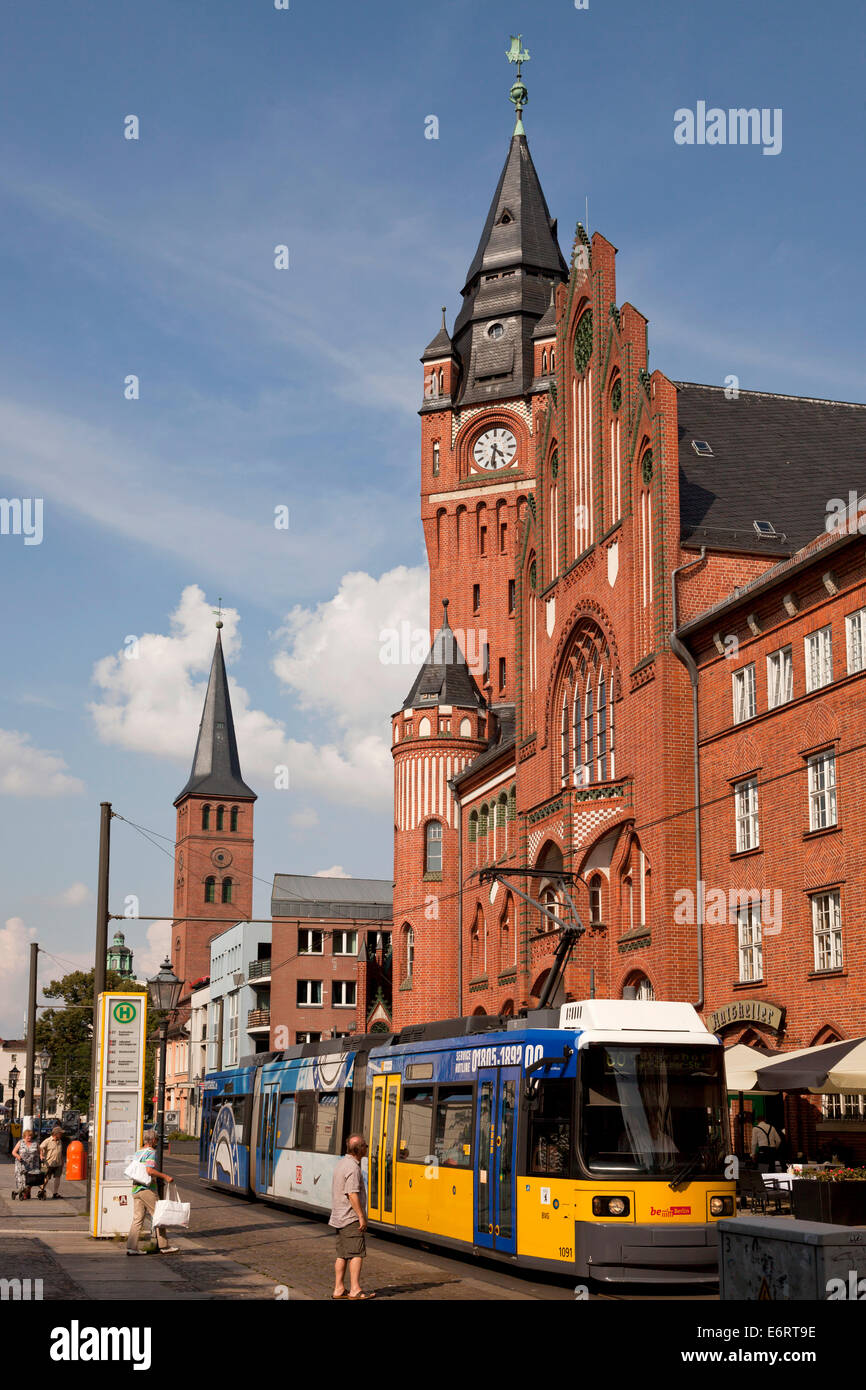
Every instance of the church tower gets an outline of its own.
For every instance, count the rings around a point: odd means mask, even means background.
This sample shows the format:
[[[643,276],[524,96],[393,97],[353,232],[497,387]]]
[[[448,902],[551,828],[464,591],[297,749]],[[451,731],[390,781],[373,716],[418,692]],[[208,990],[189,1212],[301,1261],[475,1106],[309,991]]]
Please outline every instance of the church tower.
[[[462,863],[461,842],[471,842],[477,825],[462,826],[451,779],[513,735],[518,686],[517,585],[519,539],[536,487],[538,425],[556,372],[556,294],[569,275],[529,148],[521,116],[528,97],[519,69],[529,56],[515,38],[508,59],[517,63],[517,79],[510,90],[517,117],[505,160],[462,291],[462,305],[449,335],[444,308],[441,327],[422,355],[424,382],[421,415],[421,510],[430,574],[430,631],[435,633],[429,657],[392,726],[395,771],[394,1026],[469,1010],[459,982],[464,970],[460,900],[469,866]]]
[[[221,640],[222,621],[218,621],[215,648],[190,778],[174,802],[177,812],[174,911],[170,957],[175,974],[184,982],[184,996],[192,982],[209,974],[209,942],[224,926],[252,916],[253,824],[254,792],[242,779]]]

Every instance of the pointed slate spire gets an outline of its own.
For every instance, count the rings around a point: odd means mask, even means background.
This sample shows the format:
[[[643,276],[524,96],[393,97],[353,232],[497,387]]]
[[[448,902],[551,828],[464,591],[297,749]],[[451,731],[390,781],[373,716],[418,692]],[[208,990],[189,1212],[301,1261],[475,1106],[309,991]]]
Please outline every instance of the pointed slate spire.
[[[255,800],[257,796],[242,779],[221,640],[222,620],[217,622],[217,637],[190,779],[174,801],[175,806],[186,796],[192,794],[238,799]]]
[[[453,357],[453,348],[452,341],[446,330],[446,307],[442,306],[442,323],[439,331],[427,347],[420,360],[423,362]]]
[[[547,309],[535,328],[532,337],[537,340],[543,338],[554,337],[556,332],[555,283],[551,283],[549,304]]]
[[[464,655],[449,623],[447,613],[448,599],[443,601],[443,616],[442,625],[435,635],[429,652],[403,705],[404,709],[444,704],[457,706],[461,708],[484,707],[486,703],[469,669]]]
[[[512,136],[507,156],[463,290],[464,301],[454,327],[453,344],[463,365],[460,405],[528,393],[533,377],[532,333],[547,310],[551,286],[567,279],[568,269],[557,242],[556,221],[552,219],[523,133]]]

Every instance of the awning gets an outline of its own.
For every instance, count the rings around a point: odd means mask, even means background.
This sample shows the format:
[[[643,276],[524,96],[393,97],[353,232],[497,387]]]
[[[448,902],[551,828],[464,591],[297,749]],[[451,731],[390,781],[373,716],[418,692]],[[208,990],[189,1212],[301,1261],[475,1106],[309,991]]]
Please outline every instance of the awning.
[[[866,1038],[861,1037],[822,1045],[781,1055],[757,1068],[757,1085],[772,1090],[810,1091],[817,1094],[866,1092]]]

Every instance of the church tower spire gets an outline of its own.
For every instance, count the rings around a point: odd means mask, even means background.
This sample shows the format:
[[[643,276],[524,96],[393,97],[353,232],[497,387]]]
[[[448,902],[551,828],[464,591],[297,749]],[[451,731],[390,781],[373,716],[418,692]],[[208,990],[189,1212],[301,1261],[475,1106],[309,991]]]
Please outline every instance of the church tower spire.
[[[217,621],[217,637],[190,776],[174,803],[177,810],[174,910],[170,956],[175,974],[185,982],[184,994],[195,980],[209,975],[211,939],[226,926],[252,916],[253,836],[253,813],[256,794],[242,778],[221,638],[222,618]]]

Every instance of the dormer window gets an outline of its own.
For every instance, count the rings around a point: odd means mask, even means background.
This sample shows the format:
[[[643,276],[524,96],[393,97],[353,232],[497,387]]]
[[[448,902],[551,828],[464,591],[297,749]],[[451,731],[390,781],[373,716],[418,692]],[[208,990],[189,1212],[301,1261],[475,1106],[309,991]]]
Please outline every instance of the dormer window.
[[[499,225],[508,225],[513,221],[513,217],[509,210],[504,209],[499,220]]]
[[[488,337],[494,340],[499,340],[504,334],[504,325],[500,322],[494,322],[488,328],[487,333]]]

